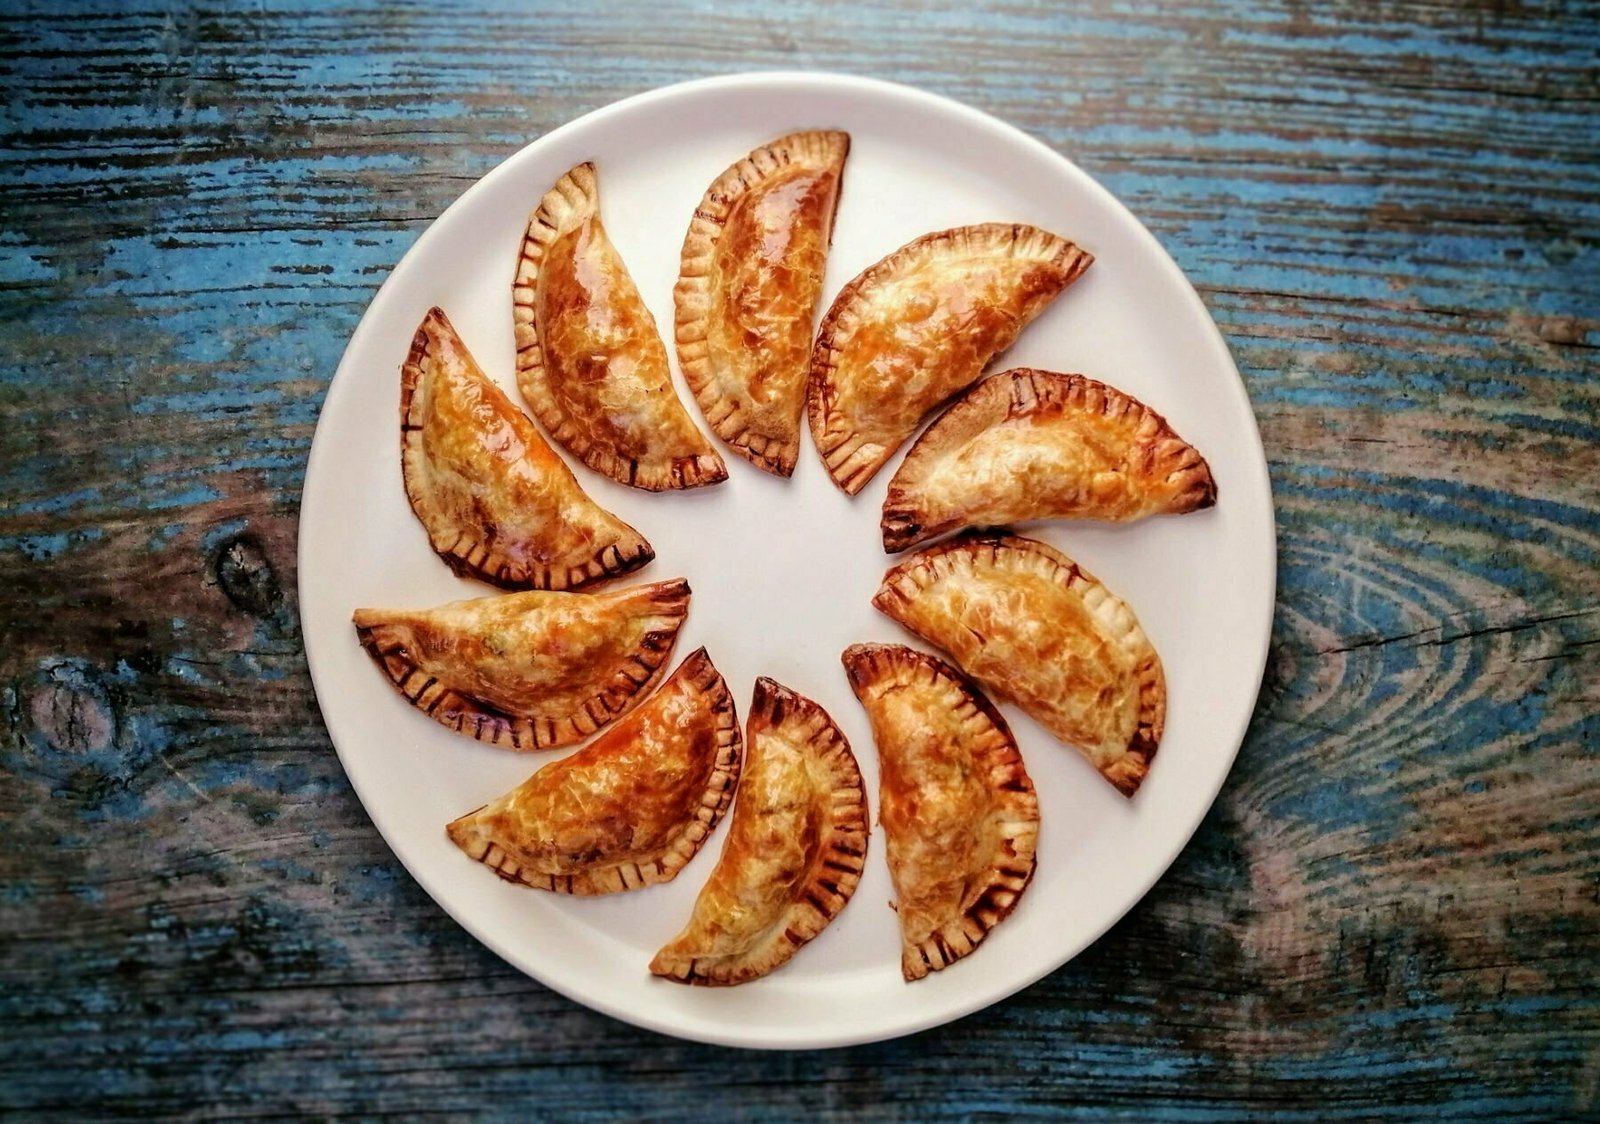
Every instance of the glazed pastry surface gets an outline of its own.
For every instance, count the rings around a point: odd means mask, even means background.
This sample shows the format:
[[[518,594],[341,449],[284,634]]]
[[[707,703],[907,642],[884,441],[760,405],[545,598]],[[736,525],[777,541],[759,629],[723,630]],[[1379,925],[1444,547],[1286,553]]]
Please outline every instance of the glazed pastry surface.
[[[411,506],[427,532],[431,547],[459,574],[511,589],[575,589],[635,570],[655,557],[652,548],[637,531],[599,506],[584,493],[573,474],[528,419],[482,371],[441,309],[431,309],[415,334],[401,378],[401,447],[404,484]]]
[[[741,740],[733,700],[703,647],[686,658],[656,694],[581,750],[544,767],[511,792],[448,825],[448,835],[466,854],[492,868],[500,877],[539,889],[578,895],[597,895],[632,890],[671,880],[695,854],[730,804],[739,773]]]
[[[902,974],[907,981],[919,979],[972,953],[994,927],[1010,914],[1034,875],[1040,812],[1033,787],[1006,723],[979,690],[942,660],[903,646],[864,644],[851,647],[842,656],[852,687],[870,719],[880,763],[879,811],[902,937]]]
[[[843,131],[811,131],[789,134],[754,150],[714,180],[696,211],[683,246],[679,281],[675,289],[676,337],[680,365],[709,425],[734,451],[764,470],[783,477],[791,476],[797,457],[815,314],[821,294],[849,138]]]
[[[889,484],[881,522],[885,548],[890,554],[963,526],[991,526],[1047,518],[1080,518],[1127,522],[1158,514],[1178,514],[1213,506],[1217,489],[1204,457],[1174,432],[1163,417],[1130,396],[1085,376],[1022,368],[994,375],[977,384],[934,422],[915,442]]]
[[[353,620],[362,645],[411,704],[449,728],[489,744],[519,750],[547,749],[575,743],[618,718],[646,695],[662,675],[689,606],[688,583],[681,579],[601,593],[521,592],[457,602],[425,610],[360,609]]]
[[[813,438],[835,483],[851,495],[859,492],[909,436],[927,413],[974,382],[992,358],[1010,346],[1024,328],[1091,265],[1092,255],[1058,236],[1028,225],[986,224],[927,234],[884,258],[845,286],[824,318],[813,350],[808,388],[808,413]]]
[[[725,463],[689,418],[673,387],[666,352],[654,320],[600,219],[598,178],[593,164],[576,165],[548,191],[529,220],[512,289],[519,386],[535,417],[554,439],[594,470],[622,483],[652,491],[705,486],[726,479]]]
[[[821,706],[769,679],[758,679],[747,724],[746,759],[729,829],[719,860],[698,898],[687,926],[651,961],[652,973],[692,984],[731,985],[759,978],[787,962],[843,909],[859,883],[867,845],[868,813],[860,772],[846,739]]]
[[[946,651],[964,671],[1001,698],[1016,704],[1063,742],[1080,751],[1126,797],[1137,792],[1157,751],[1165,722],[1166,688],[1160,659],[1130,608],[1069,558],[1043,543],[1010,534],[966,534],[924,550],[888,571],[874,600],[874,605],[924,639]]]

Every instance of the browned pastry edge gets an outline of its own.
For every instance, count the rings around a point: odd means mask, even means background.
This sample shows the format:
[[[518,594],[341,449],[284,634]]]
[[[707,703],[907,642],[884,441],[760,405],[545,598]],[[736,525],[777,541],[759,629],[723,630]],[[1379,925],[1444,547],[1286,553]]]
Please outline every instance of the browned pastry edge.
[[[624,457],[587,439],[547,393],[529,393],[530,388],[544,385],[543,347],[538,335],[535,296],[547,246],[573,223],[599,211],[598,178],[594,162],[584,162],[567,171],[543,196],[530,218],[520,247],[516,272],[512,283],[518,383],[536,418],[555,440],[593,470],[620,483],[653,492],[695,488],[716,484],[727,479],[726,465],[713,448],[702,454],[669,458],[665,465],[644,465],[636,458]],[[516,314],[520,312],[527,315],[527,332]]]
[[[633,890],[670,881],[696,854],[731,804],[741,769],[741,739],[733,698],[703,647],[688,655],[661,690],[666,690],[679,675],[686,677],[695,691],[709,699],[708,705],[717,719],[717,758],[696,812],[669,842],[660,858],[642,864],[631,861],[574,874],[556,875],[524,870],[515,858],[498,845],[483,839],[464,838],[463,824],[487,804],[447,824],[447,834],[465,853],[489,867],[504,880],[538,889],[578,896],[594,896]]]
[[[1057,295],[1076,281],[1095,260],[1090,252],[1055,234],[1026,224],[985,223],[953,228],[921,235],[864,270],[841,289],[820,324],[812,353],[811,368],[807,384],[807,411],[813,440],[834,482],[849,495],[858,494],[894,453],[891,449],[880,459],[860,456],[860,448],[845,449],[854,433],[831,432],[829,422],[835,392],[832,383],[838,355],[836,336],[853,325],[861,298],[881,281],[931,255],[940,244],[980,235],[1007,241],[1013,251],[1035,242],[1040,252],[1030,255],[1056,266],[1063,274]]]
[[[653,974],[685,983],[707,986],[732,986],[764,976],[790,960],[843,910],[856,890],[864,868],[869,832],[867,802],[859,767],[844,734],[820,705],[765,676],[756,681],[747,727],[746,752],[751,753],[759,732],[779,726],[788,716],[799,715],[802,721],[822,720],[823,726],[811,739],[813,754],[829,766],[828,821],[814,857],[788,913],[805,906],[773,939],[763,956],[733,966],[713,957],[698,957],[671,952],[675,940],[658,952],[649,967]]]
[[[868,643],[851,645],[841,657],[857,699],[877,680],[902,668],[912,674],[926,674],[932,682],[947,681],[974,710],[974,719],[985,725],[987,735],[976,748],[992,759],[986,768],[991,790],[1001,800],[1001,809],[1034,826],[1032,832],[1005,840],[1013,850],[1008,863],[991,868],[992,881],[959,916],[948,921],[921,943],[902,950],[902,975],[909,983],[942,969],[973,952],[988,934],[1015,909],[1035,873],[1037,862],[1037,831],[1040,818],[1037,796],[1008,725],[996,707],[972,681],[942,659],[901,645]]]
[[[567,567],[542,566],[530,568],[515,563],[493,544],[459,531],[453,543],[443,547],[434,544],[429,523],[420,513],[429,504],[419,485],[420,465],[426,458],[421,436],[424,419],[413,415],[413,405],[430,348],[429,325],[460,338],[444,312],[438,306],[432,307],[415,333],[402,369],[400,406],[402,480],[409,502],[429,533],[430,545],[457,576],[481,580],[504,589],[574,590],[638,570],[656,557],[652,547],[634,528],[594,505],[615,522],[627,537],[608,545],[579,564]],[[491,380],[483,379],[486,386],[509,410],[521,412]],[[564,462],[559,469],[567,475],[573,489],[591,503]],[[543,443],[544,438],[527,422],[527,438]]]
[[[798,163],[820,168],[836,165],[840,183],[850,144],[849,134],[836,130],[806,130],[789,133],[757,148],[726,169],[707,189],[690,223],[680,255],[680,275],[675,291],[675,342],[680,368],[711,430],[741,456],[765,472],[785,478],[791,476],[799,455],[798,428],[792,441],[780,445],[752,432],[736,409],[712,419],[718,399],[707,400],[713,383],[709,353],[703,346],[698,352],[686,346],[685,335],[700,320],[708,316],[711,303],[710,270],[699,265],[711,257],[734,205],[747,193],[782,171]],[[828,223],[829,244],[842,192],[835,189],[834,211]]]
[[[444,684],[419,669],[401,645],[386,635],[380,610],[357,610],[354,621],[359,642],[409,703],[447,728],[489,745],[518,751],[547,750],[574,744],[614,722],[645,698],[663,675],[688,609],[690,590],[685,579],[671,579],[626,592],[650,593],[656,613],[674,621],[670,627],[646,633],[628,668],[618,671],[614,679],[568,715],[555,719],[536,719],[510,713]]]
[[[873,600],[874,606],[923,639],[928,639],[908,623],[900,609],[912,600],[898,586],[903,578],[922,590],[949,573],[949,558],[955,554],[977,555],[986,551],[996,566],[1004,566],[1002,559],[1011,552],[1036,556],[1053,564],[1059,583],[1072,590],[1076,583],[1104,585],[1077,563],[1045,543],[1002,531],[981,530],[964,533],[933,545],[888,570]],[[1132,797],[1142,783],[1157,752],[1164,729],[1166,706],[1165,678],[1159,656],[1145,636],[1150,656],[1135,667],[1139,693],[1137,724],[1124,756],[1097,771],[1125,796]]]
[[[1158,430],[1153,440],[1138,444],[1138,466],[1171,479],[1186,477],[1171,502],[1161,509],[1166,514],[1180,514],[1215,506],[1217,489],[1206,459],[1175,432],[1165,417],[1132,396],[1088,376],[1017,367],[982,379],[953,403],[915,441],[888,485],[881,521],[885,553],[897,553],[962,526],[982,525],[985,519],[947,520],[923,524],[915,493],[931,465],[994,425],[1047,412],[1060,414],[1072,409],[1113,417],[1136,412],[1135,427],[1149,420]]]

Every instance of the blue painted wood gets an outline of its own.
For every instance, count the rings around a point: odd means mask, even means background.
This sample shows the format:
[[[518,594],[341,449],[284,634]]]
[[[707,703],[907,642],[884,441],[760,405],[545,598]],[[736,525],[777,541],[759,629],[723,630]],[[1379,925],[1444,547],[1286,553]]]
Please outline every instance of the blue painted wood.
[[[930,12],[908,3],[686,5],[293,3],[8,3],[0,14],[0,412],[0,769],[0,1107],[35,1114],[543,1111],[564,1116],[1076,1114],[1180,1119],[1594,1115],[1600,1102],[1600,595],[1600,11],[1569,3],[1127,2]],[[768,66],[825,67],[906,81],[962,99],[1027,128],[1098,176],[1150,225],[1201,289],[1244,370],[1267,444],[1279,507],[1280,607],[1265,689],[1237,768],[1197,838],[1143,904],[1086,954],[1010,1002],[906,1041],[822,1054],[739,1054],[662,1039],[581,1009],[510,970],[451,923],[398,868],[348,789],[322,729],[303,662],[294,599],[294,524],[310,435],[328,378],[371,293],[426,223],[477,177],[532,137],[615,98],[678,79]]]

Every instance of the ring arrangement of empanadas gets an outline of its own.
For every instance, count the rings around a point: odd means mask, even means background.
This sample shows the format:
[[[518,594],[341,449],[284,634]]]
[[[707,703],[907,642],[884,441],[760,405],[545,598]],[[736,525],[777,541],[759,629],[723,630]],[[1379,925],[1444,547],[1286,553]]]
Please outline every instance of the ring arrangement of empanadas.
[[[690,591],[687,581],[679,579],[601,593],[526,591],[457,602],[425,610],[359,609],[353,618],[360,642],[413,706],[447,727],[491,745],[518,750],[548,749],[573,744],[611,723],[644,698],[662,674],[688,610]]]
[[[729,805],[739,776],[741,739],[733,699],[703,647],[686,658],[657,693],[583,749],[545,766],[509,793],[448,825],[448,836],[472,858],[484,863],[505,879],[541,889],[577,895],[608,894],[670,881],[695,855]]]
[[[860,771],[846,739],[822,707],[770,679],[759,678],[747,722],[746,757],[729,831],[717,864],[701,892],[686,928],[657,954],[649,968],[654,974],[693,984],[732,985],[759,978],[786,963],[845,907],[859,883],[867,845],[868,813]]]
[[[697,208],[682,249],[680,276],[675,290],[676,338],[680,367],[706,419],[716,435],[756,466],[781,477],[790,476],[796,463],[816,308],[819,302],[849,136],[836,130],[791,133],[752,151],[715,179]]]
[[[1010,346],[1023,329],[1090,266],[1093,255],[1054,234],[1026,225],[984,224],[924,235],[881,260],[843,287],[823,320],[813,349],[807,394],[811,433],[834,482],[851,495],[858,493],[931,410],[974,382],[993,357]]]
[[[403,478],[408,500],[427,532],[431,546],[457,573],[507,588],[573,589],[635,570],[655,557],[651,547],[638,532],[594,503],[530,421],[481,370],[441,309],[433,308],[419,326],[402,370],[400,411]]]
[[[991,376],[973,387],[920,435],[891,480],[883,507],[882,528],[885,551],[894,553],[959,527],[1007,524],[1043,518],[1085,518],[1125,522],[1160,513],[1184,513],[1214,505],[1217,490],[1205,458],[1174,432],[1163,417],[1131,396],[1085,376],[1021,368]]]
[[[971,953],[1014,908],[1033,876],[1040,818],[1037,797],[1007,725],[991,703],[959,673],[937,658],[900,645],[860,644],[847,649],[842,658],[853,690],[868,714],[880,757],[880,819],[902,935],[902,974],[907,981],[919,979]]]
[[[872,603],[922,638],[948,652],[965,672],[1003,699],[1014,702],[1061,741],[1078,749],[1123,795],[1132,796],[1140,786],[1159,745],[1165,718],[1166,688],[1160,659],[1130,608],[1068,557],[1041,542],[1009,534],[967,534],[923,550],[888,571]]]
[[[788,478],[796,467],[803,413],[831,480],[856,496],[937,409],[888,484],[880,526],[887,553],[924,547],[886,572],[872,604],[953,661],[898,645],[856,644],[841,657],[878,749],[880,811],[906,981],[919,980],[971,954],[1016,907],[1036,869],[1041,807],[1009,726],[986,694],[1018,706],[1130,798],[1142,785],[1163,736],[1167,693],[1161,661],[1129,606],[1055,548],[993,527],[1042,519],[1135,520],[1213,507],[1218,490],[1205,457],[1139,399],[1086,376],[1019,367],[983,379],[989,364],[1094,263],[1093,254],[1040,227],[992,222],[925,234],[879,260],[839,290],[814,334],[851,138],[839,130],[801,130],[778,137],[734,162],[705,190],[683,241],[674,296],[674,342],[685,380],[713,434],[762,471]],[[360,643],[410,704],[451,730],[499,748],[543,751],[594,739],[445,829],[454,845],[507,881],[567,895],[606,895],[671,881],[733,807],[727,837],[684,926],[650,961],[649,972],[677,982],[727,987],[761,979],[791,961],[845,909],[862,880],[871,821],[861,770],[845,735],[821,705],[768,678],[758,678],[743,738],[729,688],[702,647],[666,674],[691,598],[682,578],[593,594],[578,589],[643,567],[655,554],[638,532],[593,502],[534,422],[593,471],[645,491],[697,488],[727,479],[725,461],[677,396],[658,326],[601,221],[596,167],[583,162],[557,179],[527,221],[512,288],[517,381],[532,421],[486,376],[438,307],[421,321],[402,371],[401,432],[405,491],[434,548],[457,573],[517,591],[416,610],[359,608],[352,617]]]
[[[726,480],[726,465],[688,415],[673,389],[666,351],[653,318],[600,220],[597,174],[592,163],[573,167],[547,192],[530,218],[517,266],[513,295],[518,384],[534,415],[555,440],[596,471],[622,483],[651,491],[699,487]]]

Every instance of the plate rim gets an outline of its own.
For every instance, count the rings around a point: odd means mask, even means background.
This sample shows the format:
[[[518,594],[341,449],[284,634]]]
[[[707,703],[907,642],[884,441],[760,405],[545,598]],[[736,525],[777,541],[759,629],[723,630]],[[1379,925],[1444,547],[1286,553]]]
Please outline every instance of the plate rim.
[[[1235,764],[1250,726],[1267,662],[1275,617],[1278,558],[1275,503],[1264,443],[1245,382],[1219,326],[1187,275],[1143,221],[1107,188],[1069,158],[1011,122],[946,96],[894,81],[828,70],[764,69],[692,79],[641,91],[598,107],[528,141],[475,180],[422,230],[369,298],[324,394],[307,459],[296,531],[296,587],[303,648],[320,716],[347,780],[372,825],[401,866],[443,912],[510,967],[580,1005],[623,1022],[682,1040],[761,1050],[802,1050],[836,1048],[891,1040],[956,1021],[1016,995],[1077,958],[1131,912],[1170,869],[1210,813]],[[1207,326],[1211,358],[1233,374],[1228,390],[1248,420],[1255,456],[1249,457],[1253,488],[1265,498],[1264,540],[1252,548],[1266,556],[1268,608],[1257,643],[1252,681],[1257,685],[1228,739],[1227,759],[1188,828],[1176,835],[1164,858],[1127,898],[1127,905],[1104,920],[1079,947],[997,994],[978,990],[947,1008],[897,1024],[892,1030],[752,1038],[732,1033],[701,1033],[645,1011],[635,1011],[583,994],[527,965],[492,930],[469,922],[416,871],[380,820],[335,737],[323,705],[313,633],[305,618],[308,576],[314,563],[308,551],[306,494],[333,442],[325,425],[330,401],[356,379],[344,376],[375,327],[371,311],[425,249],[439,238],[442,221],[503,178],[533,148],[553,145],[569,133],[592,127],[644,105],[751,87],[772,91],[787,86],[798,92],[809,86],[891,100],[959,117],[976,128],[1002,132],[1094,196],[1131,225],[1160,270]]]

